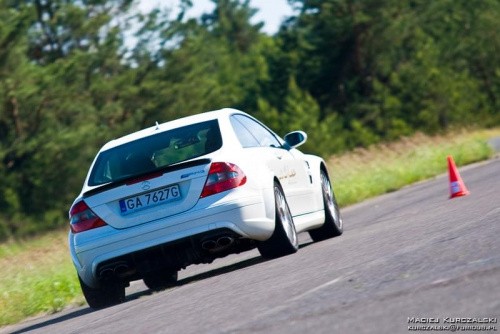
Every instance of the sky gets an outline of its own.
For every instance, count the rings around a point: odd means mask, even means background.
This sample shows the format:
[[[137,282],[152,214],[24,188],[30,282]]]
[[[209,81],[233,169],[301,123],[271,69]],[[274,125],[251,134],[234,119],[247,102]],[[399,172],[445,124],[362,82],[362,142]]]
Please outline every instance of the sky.
[[[252,23],[264,22],[263,32],[271,35],[277,32],[283,19],[292,14],[292,8],[288,5],[287,0],[250,0],[250,6],[259,10],[257,13],[252,19]],[[154,8],[159,4],[163,7],[171,8],[175,10],[178,7],[180,0],[139,0],[138,9],[143,12],[147,12]],[[213,3],[209,0],[193,0],[193,7],[189,10],[188,15],[190,17],[199,17],[203,13],[212,11],[214,7]]]

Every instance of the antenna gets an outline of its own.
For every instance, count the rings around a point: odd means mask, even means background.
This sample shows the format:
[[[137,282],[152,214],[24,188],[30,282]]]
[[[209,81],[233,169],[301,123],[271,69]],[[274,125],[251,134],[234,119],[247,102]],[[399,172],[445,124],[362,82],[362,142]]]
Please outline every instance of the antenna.
[[[156,126],[155,130],[159,130],[159,124],[157,121],[155,122]]]

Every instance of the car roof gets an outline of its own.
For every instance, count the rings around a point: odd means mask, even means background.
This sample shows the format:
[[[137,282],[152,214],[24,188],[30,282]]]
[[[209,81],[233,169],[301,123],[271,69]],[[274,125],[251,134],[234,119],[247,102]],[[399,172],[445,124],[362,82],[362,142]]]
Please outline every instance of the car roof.
[[[247,115],[249,115],[239,110],[231,108],[225,108],[223,109],[205,112],[198,114],[177,119],[153,126],[124,136],[110,141],[101,148],[101,151],[107,150],[121,145],[130,142],[156,134],[173,129],[188,125],[221,118],[229,116],[236,113]]]

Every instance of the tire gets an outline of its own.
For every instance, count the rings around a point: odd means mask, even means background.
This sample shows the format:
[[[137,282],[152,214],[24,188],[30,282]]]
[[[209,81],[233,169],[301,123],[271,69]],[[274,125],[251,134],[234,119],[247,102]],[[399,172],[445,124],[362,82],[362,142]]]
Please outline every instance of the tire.
[[[275,206],[275,229],[271,238],[259,244],[258,249],[262,256],[268,258],[275,258],[295,253],[298,249],[298,238],[292,216],[281,186],[276,181],[274,184]]]
[[[153,274],[155,275],[150,275],[143,278],[144,283],[150,290],[155,291],[160,291],[168,288],[174,286],[177,281],[178,277],[178,272],[176,271],[173,272],[167,271],[163,272]]]
[[[81,288],[85,298],[90,308],[96,309],[100,309],[121,303],[125,300],[125,286],[117,283],[110,283],[103,285],[99,288],[95,289],[88,286],[82,281],[79,276]]]
[[[339,208],[327,174],[321,169],[320,175],[325,214],[325,222],[321,227],[309,231],[310,236],[313,241],[316,242],[339,236],[343,233],[343,223]]]

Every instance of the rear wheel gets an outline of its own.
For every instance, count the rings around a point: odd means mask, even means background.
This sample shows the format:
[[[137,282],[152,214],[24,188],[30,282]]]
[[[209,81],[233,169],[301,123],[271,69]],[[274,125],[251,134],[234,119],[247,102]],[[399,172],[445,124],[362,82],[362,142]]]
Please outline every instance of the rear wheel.
[[[99,309],[111,306],[123,302],[125,299],[125,286],[121,284],[115,283],[109,283],[101,285],[99,288],[95,289],[88,286],[79,277],[81,288],[85,298],[89,306],[94,309]]]
[[[273,234],[270,239],[261,243],[258,247],[259,251],[263,257],[272,258],[288,255],[294,253],[298,250],[298,238],[292,216],[281,186],[276,181],[274,184],[275,206],[275,229]]]
[[[155,273],[156,274],[146,276],[143,280],[145,284],[150,290],[155,291],[159,291],[173,286],[177,282],[178,276],[178,272],[176,271],[173,272],[169,271],[163,271],[165,272]]]
[[[343,232],[343,224],[338,205],[327,174],[322,170],[320,173],[321,185],[323,196],[325,215],[325,223],[319,228],[309,231],[310,237],[316,242],[335,237],[341,235]]]

